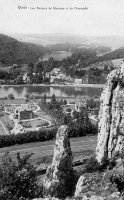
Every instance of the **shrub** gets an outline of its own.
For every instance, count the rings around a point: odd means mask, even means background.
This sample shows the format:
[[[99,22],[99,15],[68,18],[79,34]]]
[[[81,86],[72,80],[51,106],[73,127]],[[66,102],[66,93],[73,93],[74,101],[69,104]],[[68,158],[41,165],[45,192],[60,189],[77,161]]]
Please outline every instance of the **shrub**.
[[[95,157],[96,156],[93,156],[89,158],[86,162],[84,171],[87,173],[91,173],[95,171],[99,171],[100,165],[97,161]]]
[[[71,108],[67,108],[66,110],[67,112],[71,112]]]
[[[98,163],[95,157],[96,156],[94,156],[90,157],[87,161],[85,166],[85,170],[84,171],[88,173],[91,173],[97,171],[103,171],[107,169],[107,168],[112,169],[115,165],[115,161],[113,160],[109,160],[109,159],[105,157],[106,158],[103,158],[101,163]]]
[[[8,99],[14,99],[15,98],[13,94],[11,93],[9,94],[8,95]]]
[[[28,154],[21,158],[20,155],[20,153],[17,153],[16,162],[13,161],[8,152],[4,155],[0,169],[0,189],[1,187],[0,194],[0,199],[3,200],[5,199],[10,200],[26,200],[38,197],[42,197],[42,187],[38,186],[37,181],[37,173],[36,168],[32,165],[30,164],[29,160],[32,154]]]
[[[14,135],[15,134],[7,135],[0,135],[0,148],[7,146],[9,146],[17,144],[21,144],[33,142],[39,142],[37,141],[41,142],[54,139],[56,135],[57,130],[56,126],[55,128],[49,129],[45,129],[38,131],[26,132],[26,133]]]
[[[124,172],[122,173],[116,174],[112,174],[111,178],[110,176],[110,181],[111,183],[116,185],[117,188],[120,193],[124,194]]]

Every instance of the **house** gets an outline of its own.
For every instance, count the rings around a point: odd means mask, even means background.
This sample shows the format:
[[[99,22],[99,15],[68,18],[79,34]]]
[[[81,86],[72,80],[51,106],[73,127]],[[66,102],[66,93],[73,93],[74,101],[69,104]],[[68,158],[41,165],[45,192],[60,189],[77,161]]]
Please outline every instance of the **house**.
[[[82,84],[82,79],[75,79],[75,84]]]
[[[54,68],[50,73],[50,75],[58,75],[61,70],[60,68]]]
[[[51,83],[55,82],[56,76],[50,76],[50,83]]]
[[[20,105],[16,105],[14,109],[14,114],[15,118],[18,118],[16,119],[21,120],[32,119],[34,115],[32,108],[31,110],[31,105],[27,104],[21,104],[21,107]]]
[[[32,119],[33,117],[33,111],[31,110],[20,110],[18,115],[18,119],[21,120]]]
[[[75,103],[75,111],[79,112],[83,112],[81,111],[86,112],[87,108],[87,100],[86,99],[82,99],[78,98]]]
[[[25,73],[23,76],[23,81],[26,83],[30,81],[30,79],[27,74],[29,73]]]
[[[45,75],[48,79],[50,76],[50,72],[46,72]]]
[[[89,82],[89,78],[88,74],[84,75],[83,78],[82,83],[84,84],[88,84]]]

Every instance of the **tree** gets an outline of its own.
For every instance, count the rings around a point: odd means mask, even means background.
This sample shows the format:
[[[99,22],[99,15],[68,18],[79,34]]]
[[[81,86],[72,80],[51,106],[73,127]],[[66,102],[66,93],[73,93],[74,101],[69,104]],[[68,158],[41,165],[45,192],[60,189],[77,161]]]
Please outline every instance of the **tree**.
[[[63,103],[64,103],[65,106],[67,103],[67,101],[65,99]]]
[[[15,81],[16,81],[17,84],[23,84],[24,83],[23,80],[23,76],[22,75],[18,75]]]
[[[35,75],[35,79],[36,83],[42,83],[43,77],[43,65],[41,61],[37,63],[34,69]]]
[[[14,99],[15,98],[13,94],[11,93],[9,94],[8,95],[8,99]]]
[[[43,65],[41,61],[37,63],[34,69],[34,71],[37,75],[39,72],[43,72]]]
[[[26,93],[25,96],[26,99],[29,99],[30,98],[30,94]]]
[[[51,98],[51,102],[52,104],[56,103],[56,98],[54,93]]]
[[[43,102],[46,103],[46,94],[44,94],[43,98]]]
[[[27,71],[29,76],[32,75],[32,74],[34,70],[34,65],[31,61],[28,65]]]
[[[30,164],[29,160],[32,154],[28,154],[24,156],[21,159],[20,153],[17,153],[16,162],[12,160],[11,156],[10,158],[8,151],[4,156],[2,160],[2,163],[0,167],[0,189],[1,187],[0,195],[0,199],[15,200],[20,199],[18,200],[24,199],[22,200],[32,199],[38,197],[42,197],[42,188],[39,187],[37,183],[37,172],[35,167],[31,164]]]
[[[67,112],[71,112],[71,108],[67,108],[66,110]]]

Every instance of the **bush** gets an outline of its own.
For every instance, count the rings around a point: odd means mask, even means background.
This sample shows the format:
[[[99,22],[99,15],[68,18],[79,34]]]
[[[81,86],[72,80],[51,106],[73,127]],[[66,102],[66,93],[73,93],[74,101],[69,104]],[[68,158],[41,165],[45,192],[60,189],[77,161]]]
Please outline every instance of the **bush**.
[[[41,142],[54,139],[56,135],[57,129],[58,128],[52,128],[54,129],[49,129],[37,131],[28,132],[21,134],[13,135],[15,134],[7,135],[0,135],[0,148],[7,146],[9,146],[17,144],[21,144],[35,142]]]
[[[113,160],[109,160],[109,159],[105,157],[106,158],[103,158],[101,163],[98,163],[95,157],[96,156],[94,156],[90,157],[87,161],[85,166],[85,170],[83,170],[87,173],[91,173],[96,171],[100,171],[101,172],[107,169],[108,167],[108,169],[112,169],[115,165],[115,162],[113,158]]]
[[[3,156],[2,163],[0,167],[0,189],[1,187],[0,194],[0,199],[3,200],[7,199],[8,200],[27,200],[38,197],[42,197],[42,187],[38,186],[37,181],[37,173],[36,168],[32,165],[30,164],[29,160],[32,154],[28,154],[21,158],[20,155],[20,153],[17,153],[16,162],[13,161],[8,152]]]
[[[110,176],[110,181],[111,183],[116,185],[117,188],[120,193],[124,194],[124,172],[122,173],[116,174],[112,174],[111,178]]]
[[[91,173],[95,171],[99,171],[100,165],[97,161],[95,157],[93,156],[89,158],[86,162],[84,171],[87,173]]]
[[[44,129],[37,131],[26,132],[22,134],[21,133],[16,135],[13,134],[9,135],[0,135],[0,148],[6,147],[7,146],[11,146],[17,144],[22,144],[34,142],[42,142],[55,139],[56,134],[57,130],[57,127],[52,127],[50,128]],[[56,115],[57,121],[58,124],[56,125],[67,124],[69,127],[69,137],[78,137],[85,136],[88,134],[95,134],[97,131],[97,127],[92,127],[89,121],[87,123],[83,122],[72,121],[70,115],[66,116],[64,116],[60,108],[59,110],[55,111],[56,110],[52,111],[52,115]],[[46,122],[43,126],[47,126]]]
[[[67,112],[71,112],[71,108],[67,108],[66,110]]]
[[[14,99],[15,98],[13,94],[11,93],[9,94],[8,95],[8,99]]]

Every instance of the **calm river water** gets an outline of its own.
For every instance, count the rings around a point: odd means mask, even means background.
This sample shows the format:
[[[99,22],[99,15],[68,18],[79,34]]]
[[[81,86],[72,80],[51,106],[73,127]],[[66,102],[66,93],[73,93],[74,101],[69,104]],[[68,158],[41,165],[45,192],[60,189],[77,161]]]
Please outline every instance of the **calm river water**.
[[[95,95],[100,96],[103,89],[102,88],[84,87],[75,87],[69,86],[71,87],[63,86],[62,87],[56,86],[25,86],[27,87],[21,86],[11,86],[6,86],[4,87],[0,87],[0,98],[7,96],[11,93],[13,94],[15,98],[24,98],[27,93],[31,95],[35,95],[42,96],[45,94],[48,96],[52,96],[50,95],[54,94],[58,97],[76,97],[80,96],[81,97],[86,96],[91,98],[95,96]]]

